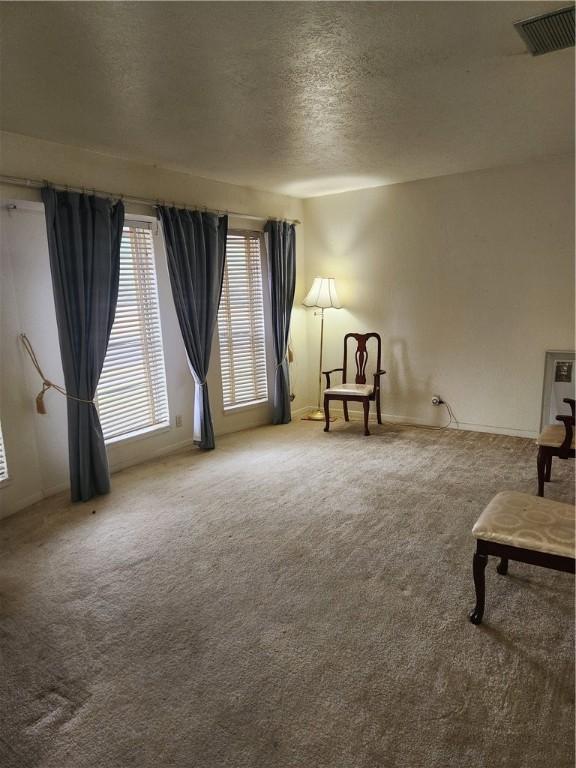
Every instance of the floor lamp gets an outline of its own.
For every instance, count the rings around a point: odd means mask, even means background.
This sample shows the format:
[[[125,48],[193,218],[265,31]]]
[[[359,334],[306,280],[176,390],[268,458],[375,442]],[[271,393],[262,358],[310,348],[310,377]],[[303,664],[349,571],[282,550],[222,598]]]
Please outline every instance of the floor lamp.
[[[325,417],[324,413],[321,407],[322,383],[323,342],[324,328],[324,313],[325,309],[332,308],[338,309],[342,306],[338,298],[335,285],[335,280],[332,278],[315,277],[311,288],[303,302],[304,306],[318,308],[320,312],[315,312],[314,315],[320,315],[321,320],[320,341],[320,354],[318,384],[318,396],[317,409],[303,417],[306,420],[323,421]]]

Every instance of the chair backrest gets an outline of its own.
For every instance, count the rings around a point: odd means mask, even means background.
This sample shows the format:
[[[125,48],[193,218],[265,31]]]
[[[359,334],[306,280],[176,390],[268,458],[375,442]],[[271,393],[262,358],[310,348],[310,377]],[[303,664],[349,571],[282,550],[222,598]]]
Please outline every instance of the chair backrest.
[[[358,334],[356,333],[347,333],[344,338],[343,380],[344,384],[347,380],[348,341],[353,338],[356,342],[356,349],[354,355],[354,359],[356,370],[354,383],[359,384],[366,384],[366,367],[369,355],[368,354],[367,341],[372,338],[376,339],[377,347],[376,371],[381,369],[381,336],[377,333]]]

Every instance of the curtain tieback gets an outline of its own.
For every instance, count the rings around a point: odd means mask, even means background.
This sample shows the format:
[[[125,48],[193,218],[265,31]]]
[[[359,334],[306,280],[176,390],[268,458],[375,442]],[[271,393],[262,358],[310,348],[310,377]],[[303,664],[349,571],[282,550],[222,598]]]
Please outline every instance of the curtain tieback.
[[[52,388],[67,398],[79,402],[94,405],[94,401],[80,398],[70,394],[61,386],[53,382],[46,378],[40,366],[31,343],[25,334],[20,334],[20,338],[24,347],[30,358],[37,372],[42,380],[42,389],[36,398],[36,409],[38,414],[46,414],[46,408],[44,402],[44,396],[47,391]]]
[[[283,356],[281,361],[276,365],[276,369],[282,367],[283,363],[287,360],[288,364],[292,363],[294,358],[291,342],[289,342],[286,351]]]

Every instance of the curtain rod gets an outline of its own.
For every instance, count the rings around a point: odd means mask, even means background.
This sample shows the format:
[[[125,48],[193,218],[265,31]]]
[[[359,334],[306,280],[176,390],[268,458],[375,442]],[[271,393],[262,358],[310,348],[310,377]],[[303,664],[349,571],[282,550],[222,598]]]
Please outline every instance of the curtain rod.
[[[29,179],[21,177],[0,175],[0,184],[39,189],[48,185],[58,190],[82,193],[90,192],[95,195],[119,199],[127,202],[155,207],[162,204],[168,203],[164,200],[145,198],[140,198],[133,196],[107,192],[90,188],[56,184],[45,180]],[[268,219],[279,220],[279,217],[273,217],[259,216],[230,210],[210,209],[214,213],[227,215],[246,219],[263,221]],[[171,201],[171,206],[192,210],[210,210],[205,206],[192,206]],[[297,219],[285,219],[290,223],[298,225],[302,222]]]

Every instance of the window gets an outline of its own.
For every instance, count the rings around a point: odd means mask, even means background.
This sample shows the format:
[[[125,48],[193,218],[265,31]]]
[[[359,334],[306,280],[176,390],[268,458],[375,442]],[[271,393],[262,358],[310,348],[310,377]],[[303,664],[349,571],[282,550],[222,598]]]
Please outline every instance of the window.
[[[1,483],[9,479],[6,458],[2,430],[0,424],[0,483]]]
[[[222,293],[218,317],[224,410],[266,401],[268,397],[261,255],[261,233],[230,231],[227,238],[226,260]]]
[[[145,223],[128,222],[124,227],[121,244],[119,290],[116,312],[106,356],[96,395],[96,401],[105,440],[108,441],[152,429],[169,425],[169,419],[165,372],[153,246],[151,228]]]

